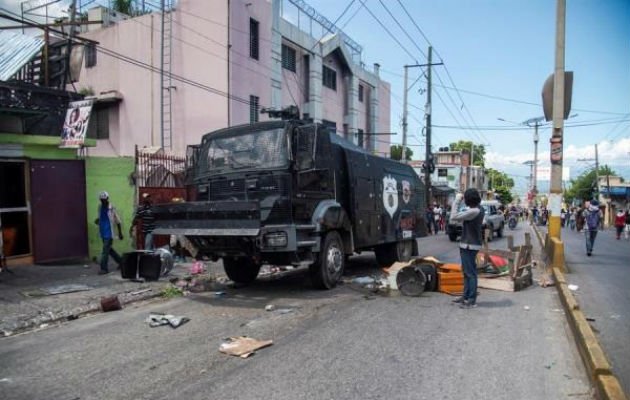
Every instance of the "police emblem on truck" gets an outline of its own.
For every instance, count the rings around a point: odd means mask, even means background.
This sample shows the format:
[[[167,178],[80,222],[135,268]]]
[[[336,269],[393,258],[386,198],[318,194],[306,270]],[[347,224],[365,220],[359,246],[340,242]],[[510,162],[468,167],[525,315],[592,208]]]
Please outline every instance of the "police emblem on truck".
[[[382,196],[385,209],[392,218],[398,207],[398,196],[397,183],[396,179],[390,176],[385,176],[383,179],[383,196]]]

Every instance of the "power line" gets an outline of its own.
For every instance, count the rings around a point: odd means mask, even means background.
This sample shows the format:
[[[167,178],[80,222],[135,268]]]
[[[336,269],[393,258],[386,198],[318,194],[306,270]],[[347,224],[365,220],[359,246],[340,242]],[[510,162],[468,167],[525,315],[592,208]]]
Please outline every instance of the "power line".
[[[617,120],[601,122],[584,123],[568,124],[564,127],[576,127],[593,126],[610,124],[622,122],[626,122],[630,121],[630,119],[626,119],[622,120]],[[488,130],[505,131],[509,131],[532,130],[528,127],[521,127],[489,126],[485,126],[481,129]],[[441,125],[435,125],[433,126],[448,129],[470,129],[470,127],[455,126]]]

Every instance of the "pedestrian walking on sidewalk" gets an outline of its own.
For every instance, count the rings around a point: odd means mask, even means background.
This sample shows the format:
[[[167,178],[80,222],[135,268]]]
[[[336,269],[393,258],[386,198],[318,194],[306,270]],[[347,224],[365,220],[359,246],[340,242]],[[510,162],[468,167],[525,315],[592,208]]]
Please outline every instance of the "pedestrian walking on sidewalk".
[[[130,236],[134,225],[135,225],[139,219],[141,222],[141,228],[144,238],[144,250],[154,250],[153,239],[153,235],[152,233],[155,228],[155,214],[153,208],[151,197],[149,193],[143,193],[142,197],[143,201],[136,211],[129,230]]]
[[[584,214],[585,226],[584,225],[585,230],[586,246],[587,256],[591,256],[592,254],[594,244],[597,234],[601,218],[598,200],[593,199],[583,213]]]
[[[622,210],[619,210],[616,215],[615,220],[616,236],[617,240],[620,240],[622,231],[623,231],[626,224],[626,216]]]
[[[570,210],[569,221],[569,225],[571,230],[574,230],[576,226],[577,212],[577,210],[576,209],[572,209]]]
[[[464,287],[462,296],[453,301],[459,303],[461,308],[472,308],[476,307],[477,288],[477,270],[476,257],[478,252],[482,246],[482,224],[484,216],[484,209],[480,206],[481,198],[479,193],[475,188],[470,188],[465,191],[464,195],[458,193],[452,206],[450,220],[455,223],[462,222],[463,227],[460,243],[460,254],[462,267],[462,271],[464,276]],[[458,212],[462,198],[468,208],[460,212]]]
[[[114,236],[121,240],[123,239],[121,221],[115,208],[109,201],[109,197],[108,192],[104,191],[99,194],[100,202],[98,209],[98,217],[95,221],[95,224],[99,225],[100,234],[103,241],[103,246],[100,264],[100,269],[99,274],[107,274],[109,257],[111,255],[114,260],[120,265],[122,260],[119,254],[114,250],[113,245]],[[118,236],[115,232],[115,226],[117,228]]]
[[[430,205],[426,207],[425,214],[425,218],[427,226],[427,230],[429,235],[432,234],[432,228],[434,219],[434,215],[432,207]]]

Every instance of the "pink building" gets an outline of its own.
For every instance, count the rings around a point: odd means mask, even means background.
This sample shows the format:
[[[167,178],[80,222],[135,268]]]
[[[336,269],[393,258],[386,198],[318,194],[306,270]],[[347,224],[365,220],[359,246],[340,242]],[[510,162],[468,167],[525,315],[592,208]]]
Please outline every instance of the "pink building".
[[[347,139],[369,150],[385,156],[389,156],[389,136],[381,134],[390,132],[390,85],[379,78],[378,63],[370,72],[353,59],[357,51],[348,47],[348,39],[342,32],[332,33],[322,36],[312,35],[283,17],[283,7],[296,7],[299,16],[307,16],[309,28],[318,23],[313,17],[301,12],[297,2],[276,0],[251,2],[246,0],[231,0],[230,5],[230,93],[238,98],[230,101],[230,125],[253,122],[263,117],[256,111],[261,107],[279,108],[297,104],[303,116],[325,124]],[[251,100],[249,104],[242,102],[243,98]]]
[[[170,69],[173,78],[167,89],[170,93],[170,110],[165,118],[171,128],[163,142],[161,130],[163,106],[160,101],[163,84],[160,73],[162,46],[161,12],[157,12],[118,21],[106,28],[92,25],[81,35],[98,42],[96,49],[86,49],[85,61],[76,89],[95,95],[96,101],[89,135],[97,139],[97,146],[90,149],[90,156],[133,156],[134,147],[162,147],[171,152],[183,155],[187,145],[199,143],[204,134],[216,129],[266,119],[259,111],[263,107],[279,108],[296,104],[303,116],[325,124],[358,145],[382,155],[389,155],[389,136],[381,134],[390,131],[390,85],[379,78],[378,63],[369,71],[357,60],[356,47],[350,49],[351,39],[335,29],[327,36],[312,35],[283,18],[283,9],[301,2],[275,0],[263,1],[232,0],[224,1],[180,0],[168,17],[167,28],[170,32],[166,53],[170,55],[165,70]],[[94,19],[104,20],[100,7],[88,14]]]

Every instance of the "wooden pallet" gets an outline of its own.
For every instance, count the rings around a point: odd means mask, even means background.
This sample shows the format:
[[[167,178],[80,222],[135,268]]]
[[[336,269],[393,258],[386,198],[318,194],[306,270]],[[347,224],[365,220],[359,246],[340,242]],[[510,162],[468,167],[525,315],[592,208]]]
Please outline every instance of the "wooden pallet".
[[[525,236],[525,244],[520,246],[514,246],[514,241],[511,235],[507,237],[508,246],[508,250],[496,249],[489,249],[487,239],[489,233],[485,235],[482,252],[484,261],[484,265],[477,266],[482,270],[486,268],[489,262],[489,255],[497,255],[507,259],[509,268],[507,272],[500,274],[493,274],[481,273],[478,278],[478,287],[482,288],[513,292],[521,290],[533,284],[532,266],[536,267],[536,262],[532,260],[532,254],[533,250],[530,233],[526,231]]]

